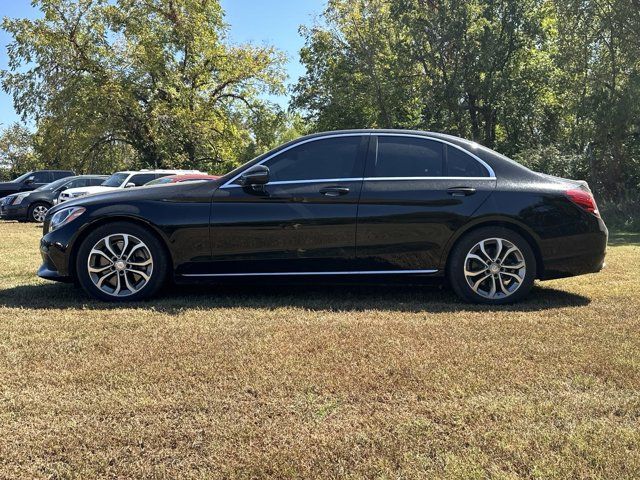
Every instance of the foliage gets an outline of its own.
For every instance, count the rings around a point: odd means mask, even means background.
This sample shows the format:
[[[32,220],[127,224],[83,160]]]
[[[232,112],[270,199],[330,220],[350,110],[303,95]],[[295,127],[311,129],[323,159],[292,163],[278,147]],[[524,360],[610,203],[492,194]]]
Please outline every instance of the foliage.
[[[217,0],[35,0],[35,5],[44,13],[41,19],[4,19],[3,28],[14,37],[8,48],[10,69],[2,74],[4,89],[13,95],[15,107],[21,115],[35,120],[38,128],[39,150],[47,162],[66,162],[78,170],[100,169],[121,163],[150,167],[184,167],[218,171],[225,163],[234,162],[256,128],[262,128],[258,111],[274,115],[275,107],[260,99],[260,94],[282,92],[282,56],[272,48],[229,44],[222,10]]]
[[[41,163],[34,150],[34,137],[28,128],[19,123],[14,123],[0,131],[0,181],[6,181],[14,178],[27,171],[37,169],[42,167]]]
[[[316,130],[361,127],[411,128],[442,131],[472,139],[543,170],[587,179],[602,197],[615,200],[637,191],[640,180],[640,42],[640,10],[635,0],[569,0],[469,0],[330,0],[321,24],[301,29],[306,41],[300,55],[307,72],[295,85],[292,105],[303,111]]]

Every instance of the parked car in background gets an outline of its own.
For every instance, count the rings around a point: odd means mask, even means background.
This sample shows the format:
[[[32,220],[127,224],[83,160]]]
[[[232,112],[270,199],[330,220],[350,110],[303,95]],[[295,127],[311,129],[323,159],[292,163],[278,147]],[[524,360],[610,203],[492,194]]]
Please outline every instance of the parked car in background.
[[[74,171],[66,170],[40,170],[26,173],[9,182],[0,182],[0,198],[4,197],[11,194],[26,191],[30,191],[57,180],[63,178],[75,175]]]
[[[103,193],[120,189],[142,186],[151,181],[166,176],[182,174],[202,174],[204,173],[196,170],[143,170],[139,171],[126,171],[118,172],[113,174],[99,186],[85,187],[69,189],[61,193],[57,200],[60,203],[76,198],[98,193]]]
[[[144,186],[147,186],[176,183],[191,182],[198,181],[202,181],[217,180],[220,176],[209,175],[205,174],[184,174],[180,175],[173,175],[160,178],[151,181]]]
[[[604,265],[608,233],[586,182],[553,177],[533,171],[489,149],[458,137],[426,132],[390,130],[356,130],[315,134],[287,143],[211,182],[179,183],[158,188],[131,189],[123,193],[96,195],[53,207],[45,219],[40,249],[44,261],[37,274],[46,279],[77,282],[88,294],[106,301],[138,300],[156,293],[169,277],[177,282],[273,277],[295,279],[304,276],[318,279],[432,278],[447,279],[457,294],[467,301],[497,305],[520,300],[528,294],[535,281],[598,272]]]
[[[30,221],[39,222],[43,221],[48,210],[57,203],[57,199],[60,193],[68,189],[81,187],[96,186],[104,182],[109,177],[105,175],[82,175],[62,178],[46,185],[40,187],[32,191],[18,193],[7,196],[5,201],[0,202],[0,218],[6,220]]]

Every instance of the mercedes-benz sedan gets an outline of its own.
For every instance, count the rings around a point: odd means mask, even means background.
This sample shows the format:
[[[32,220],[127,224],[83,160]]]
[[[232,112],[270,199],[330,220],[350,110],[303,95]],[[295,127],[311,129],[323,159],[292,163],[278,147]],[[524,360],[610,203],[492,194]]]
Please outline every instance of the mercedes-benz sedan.
[[[603,267],[608,234],[587,183],[538,174],[493,151],[466,140],[442,134],[391,130],[360,130],[315,134],[287,143],[211,182],[181,183],[95,195],[56,206],[47,213],[41,247],[43,263],[37,274],[46,279],[77,282],[91,296],[108,301],[137,300],[154,295],[166,281],[193,282],[241,277],[321,277],[325,279],[375,279],[435,277],[447,280],[461,299],[495,305],[519,300],[529,293],[535,279],[548,279],[597,272]]]

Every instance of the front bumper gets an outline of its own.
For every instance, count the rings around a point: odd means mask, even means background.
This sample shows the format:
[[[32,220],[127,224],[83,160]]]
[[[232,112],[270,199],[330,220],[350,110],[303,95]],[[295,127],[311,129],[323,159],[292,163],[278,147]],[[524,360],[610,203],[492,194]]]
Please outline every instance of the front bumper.
[[[7,220],[23,220],[27,219],[28,215],[28,207],[21,205],[4,205],[0,206],[0,219]]]
[[[41,239],[40,244],[40,252],[43,262],[37,272],[38,276],[44,279],[65,282],[71,282],[73,279],[70,270],[70,261],[71,241],[76,230],[63,227],[55,231],[46,233]],[[48,222],[45,222],[45,233],[48,229]]]

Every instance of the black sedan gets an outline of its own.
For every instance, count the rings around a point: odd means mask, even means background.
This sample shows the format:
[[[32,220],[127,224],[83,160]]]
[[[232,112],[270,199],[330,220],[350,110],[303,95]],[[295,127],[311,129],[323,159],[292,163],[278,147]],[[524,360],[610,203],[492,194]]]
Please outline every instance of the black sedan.
[[[37,222],[43,222],[47,212],[51,207],[57,203],[57,198],[62,191],[72,188],[100,185],[107,177],[102,175],[82,175],[63,178],[42,186],[34,190],[10,195],[4,198],[0,202],[0,218],[6,220],[30,221]]]
[[[47,213],[41,245],[43,263],[37,274],[46,279],[77,282],[90,295],[106,301],[137,300],[155,294],[165,281],[189,282],[240,277],[308,277],[364,279],[446,277],[457,294],[465,300],[499,305],[521,299],[529,292],[535,279],[547,279],[596,272],[603,267],[608,234],[587,183],[538,174],[491,150],[459,138],[435,133],[389,130],[362,130],[315,134],[290,142],[211,182],[172,184],[97,195],[57,205]]]

